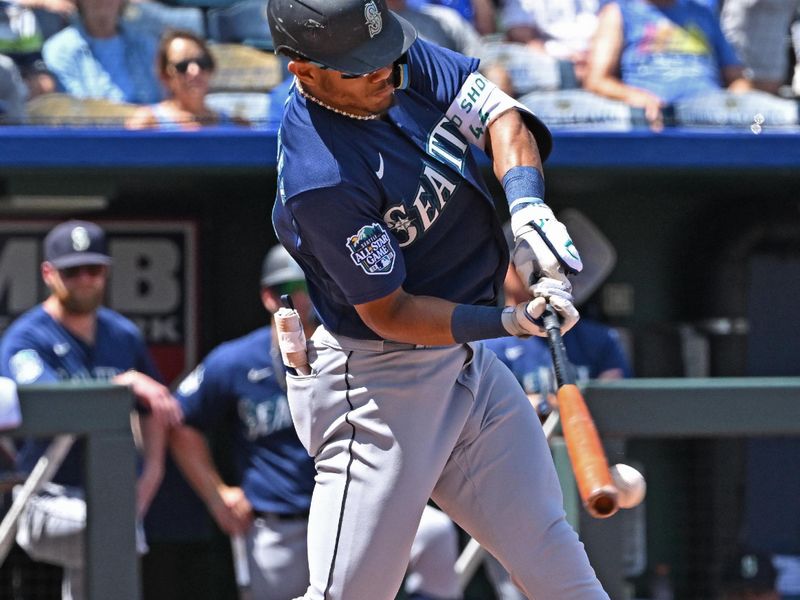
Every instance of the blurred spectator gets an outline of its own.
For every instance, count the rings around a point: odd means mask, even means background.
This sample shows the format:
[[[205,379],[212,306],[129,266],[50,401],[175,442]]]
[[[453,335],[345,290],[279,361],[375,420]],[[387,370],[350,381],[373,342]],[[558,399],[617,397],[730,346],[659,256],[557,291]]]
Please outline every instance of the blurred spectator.
[[[126,123],[126,127],[133,129],[153,128],[188,129],[196,129],[202,126],[227,124],[232,122],[231,118],[222,113],[215,112],[206,105],[206,99],[209,89],[210,80],[215,70],[215,62],[209,49],[204,40],[191,31],[167,31],[162,38],[158,49],[156,66],[160,80],[167,90],[168,98],[156,104],[140,107]]]
[[[161,481],[166,443],[166,428],[181,419],[180,408],[168,389],[157,381],[158,375],[138,329],[120,314],[102,306],[111,263],[104,232],[97,224],[81,221],[68,221],[55,226],[44,239],[41,274],[50,294],[45,300],[22,315],[7,329],[0,343],[0,374],[12,378],[19,384],[38,384],[100,380],[129,386],[142,413],[139,423],[145,461],[138,481],[136,502],[137,518],[141,521]],[[63,597],[68,600],[84,599],[84,534],[86,527],[86,507],[83,491],[83,441],[77,440],[50,483],[27,502],[18,523],[17,542],[33,559],[64,566]],[[34,439],[24,441],[17,457],[18,469],[29,473],[47,448],[48,440]]]
[[[173,6],[157,0],[129,0],[123,10],[123,17],[124,21],[139,29],[147,30],[159,40],[168,29],[190,31],[202,37],[205,33],[204,13],[201,8],[194,6]]]
[[[776,94],[781,86],[786,83],[789,75],[789,31],[800,4],[797,0],[724,0],[721,11],[721,25],[726,37],[736,49],[745,66],[744,75],[756,89]]]
[[[27,93],[24,83],[17,67],[12,59],[4,55],[0,55],[0,124],[12,124],[21,122],[24,117],[24,101]]]
[[[410,5],[416,9],[426,4],[446,6],[455,10],[478,31],[479,35],[488,35],[497,32],[496,13],[496,9],[494,0],[411,0]]]
[[[42,47],[45,39],[48,35],[67,25],[69,18],[77,11],[73,0],[18,0],[12,1],[0,0],[0,52],[13,59],[26,86],[25,99],[30,99],[42,94],[55,91],[57,86],[55,78],[50,72],[42,59]]]
[[[145,104],[161,101],[163,93],[153,68],[158,40],[148,31],[131,26],[121,18],[126,0],[77,0],[78,18],[68,27],[59,32],[45,42],[43,52],[45,62],[66,92],[80,98],[101,98],[117,102]]]
[[[751,89],[751,84],[743,75],[743,66],[722,33],[717,17],[709,8],[690,0],[612,0],[600,10],[597,30],[591,51],[585,88],[612,99],[622,100],[632,106],[643,109],[647,120],[654,129],[661,129],[664,123],[663,108],[673,104],[684,123],[694,124],[707,120],[727,124],[726,119],[735,119],[736,104],[726,115],[729,96],[721,92],[745,92]],[[757,112],[773,115],[784,109],[783,100],[752,91],[750,107],[743,108],[738,118],[751,121]],[[797,106],[785,106],[791,112],[785,119],[797,121]]]
[[[517,91],[513,79],[505,66],[499,61],[488,61],[484,67],[483,61],[481,64],[481,71],[485,77],[495,84],[505,93],[512,97],[517,97]]]
[[[572,65],[576,82],[582,82],[585,76],[588,48],[597,23],[598,0],[506,0],[501,11],[501,27],[509,41],[524,44],[531,49]]]
[[[800,10],[790,28],[791,36],[790,34],[794,57],[794,67],[791,85],[791,89],[795,96],[800,96]]]
[[[399,14],[413,24],[421,38],[462,54],[480,57],[481,53],[481,44],[480,37],[475,28],[456,11],[449,7],[436,4],[424,4],[415,9],[405,0],[387,0],[387,4],[390,9]]]
[[[776,588],[777,572],[768,555],[756,553],[738,552],[723,566],[721,586],[721,600],[779,600],[780,596]]]

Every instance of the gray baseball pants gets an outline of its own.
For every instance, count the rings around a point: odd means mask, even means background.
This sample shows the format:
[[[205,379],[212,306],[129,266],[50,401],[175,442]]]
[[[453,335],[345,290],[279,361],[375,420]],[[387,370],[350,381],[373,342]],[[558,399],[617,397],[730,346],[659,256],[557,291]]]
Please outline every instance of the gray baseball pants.
[[[507,368],[479,344],[427,347],[333,336],[321,326],[309,342],[312,375],[287,377],[290,410],[301,441],[315,461],[317,473],[309,524],[310,585],[303,598],[310,600],[392,600],[401,583],[418,524],[427,501],[430,497],[456,522],[502,562],[525,594],[538,600],[607,600],[575,532],[566,521],[558,479],[539,420],[518,383]]]

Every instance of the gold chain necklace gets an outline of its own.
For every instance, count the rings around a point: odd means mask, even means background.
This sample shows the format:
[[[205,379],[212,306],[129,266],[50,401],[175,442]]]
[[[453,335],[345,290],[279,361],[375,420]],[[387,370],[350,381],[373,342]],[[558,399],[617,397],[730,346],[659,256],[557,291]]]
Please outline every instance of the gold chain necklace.
[[[352,119],[366,121],[378,119],[381,116],[377,114],[365,115],[358,115],[335,108],[327,104],[305,91],[300,83],[299,79],[295,79],[295,84],[299,93],[307,99],[330,111]]]

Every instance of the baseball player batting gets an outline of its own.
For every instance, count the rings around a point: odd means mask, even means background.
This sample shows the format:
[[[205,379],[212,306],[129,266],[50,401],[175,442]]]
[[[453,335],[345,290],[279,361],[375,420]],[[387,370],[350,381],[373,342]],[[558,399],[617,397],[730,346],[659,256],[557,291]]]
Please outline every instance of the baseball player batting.
[[[314,460],[317,473],[309,517],[309,582],[305,600],[391,600],[400,586],[417,524],[429,497],[502,562],[528,597],[591,600],[607,598],[573,529],[566,523],[558,480],[537,415],[509,370],[475,340],[512,335],[544,335],[539,318],[547,302],[558,310],[566,332],[578,319],[566,273],[580,270],[581,262],[565,228],[544,202],[543,160],[551,150],[551,136],[541,121],[477,72],[479,62],[417,39],[414,27],[386,8],[385,0],[270,0],[268,18],[276,52],[287,56],[295,84],[287,100],[279,135],[278,190],[272,220],[281,241],[307,274],[310,295],[323,323],[309,340],[310,375],[287,375],[289,405],[300,440]],[[506,309],[495,306],[509,260],[503,232],[475,157],[478,150],[486,150],[509,201],[516,241],[515,264],[535,299]]]
[[[217,347],[180,385],[176,395],[184,411],[184,423],[172,429],[170,447],[176,460],[222,530],[233,535],[233,550],[238,563],[237,575],[241,600],[286,600],[303,592],[307,586],[307,518],[314,482],[314,466],[293,430],[286,397],[284,371],[276,338],[280,336],[280,328],[268,325]],[[443,513],[426,506],[410,555],[405,558],[409,570],[404,591],[415,600],[457,600],[459,589],[454,567],[457,550],[456,529]],[[264,259],[261,278],[261,301],[271,315],[279,311],[281,294],[286,293],[297,309],[298,326],[310,333],[315,326],[312,308],[305,289],[303,272],[282,246],[275,246]],[[222,427],[230,433],[234,476],[240,485],[228,485],[218,470],[202,432],[218,431]]]

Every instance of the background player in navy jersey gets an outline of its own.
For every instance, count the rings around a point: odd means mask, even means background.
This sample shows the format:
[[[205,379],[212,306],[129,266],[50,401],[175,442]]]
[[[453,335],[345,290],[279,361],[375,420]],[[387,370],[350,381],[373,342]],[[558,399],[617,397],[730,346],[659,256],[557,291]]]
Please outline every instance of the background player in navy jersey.
[[[171,431],[171,449],[175,459],[222,529],[230,535],[245,535],[250,575],[250,593],[259,600],[284,600],[303,593],[308,584],[307,525],[315,474],[313,461],[300,443],[293,428],[285,391],[285,374],[273,327],[269,325],[218,347],[179,385],[177,396],[183,408],[185,422]],[[429,506],[425,513],[410,556],[406,591],[417,600],[454,600],[461,597],[454,566],[458,551],[456,530],[447,517]],[[261,300],[271,315],[280,308],[280,295],[289,294],[309,337],[316,325],[302,270],[282,246],[275,246],[264,258],[261,280]],[[204,435],[221,427],[230,429],[237,486],[226,483],[215,465]]]
[[[584,316],[563,339],[570,361],[576,368],[579,383],[591,379],[618,379],[632,376],[632,371],[618,333],[606,324]],[[557,388],[550,351],[547,342],[542,338],[534,336],[526,339],[515,337],[497,338],[484,342],[513,373],[542,418],[551,411]],[[576,305],[585,308],[585,303],[599,288],[613,267],[615,254],[609,242],[598,232],[593,235],[594,229],[582,215],[573,210],[568,218],[585,225],[571,228],[574,242],[582,249],[595,248],[599,250],[589,254],[582,271],[574,280],[574,297]],[[499,600],[521,600],[525,597],[513,583],[509,575],[496,559],[488,554],[483,564]],[[505,304],[513,306],[528,299],[529,293],[513,268],[509,268],[504,283]],[[508,241],[513,245],[509,229],[505,228]]]
[[[0,375],[11,377],[19,384],[103,380],[130,386],[142,413],[140,421],[145,458],[137,487],[137,514],[142,518],[161,481],[167,428],[180,420],[180,407],[165,386],[158,382],[158,374],[146,348],[142,335],[133,323],[114,311],[102,306],[111,262],[104,233],[96,224],[83,221],[68,221],[53,227],[44,240],[44,259],[40,272],[50,293],[45,301],[20,316],[6,331],[0,343]],[[35,559],[64,566],[63,599],[83,599],[83,535],[86,523],[86,510],[83,498],[83,443],[79,440],[69,453],[49,486],[29,501],[20,519],[17,541]],[[17,457],[19,470],[30,471],[47,446],[48,440],[25,440]]]
[[[429,497],[502,562],[529,597],[594,600],[607,598],[574,531],[566,522],[558,480],[537,416],[509,369],[475,341],[509,335],[545,335],[537,319],[548,302],[560,313],[565,332],[578,320],[566,273],[581,270],[580,258],[563,226],[544,202],[543,162],[552,147],[548,129],[533,115],[477,72],[479,62],[416,39],[414,28],[386,8],[384,0],[270,0],[268,18],[276,52],[286,55],[295,81],[285,106],[278,145],[278,191],[272,218],[278,237],[307,274],[310,295],[322,321],[309,343],[310,376],[287,374],[289,406],[300,440],[315,460],[317,476],[309,518],[310,583],[304,599],[391,600],[400,585],[416,527]],[[509,201],[515,239],[514,264],[536,299],[505,309],[495,305],[508,264],[508,251],[494,206],[478,165],[475,148],[487,151]]]

